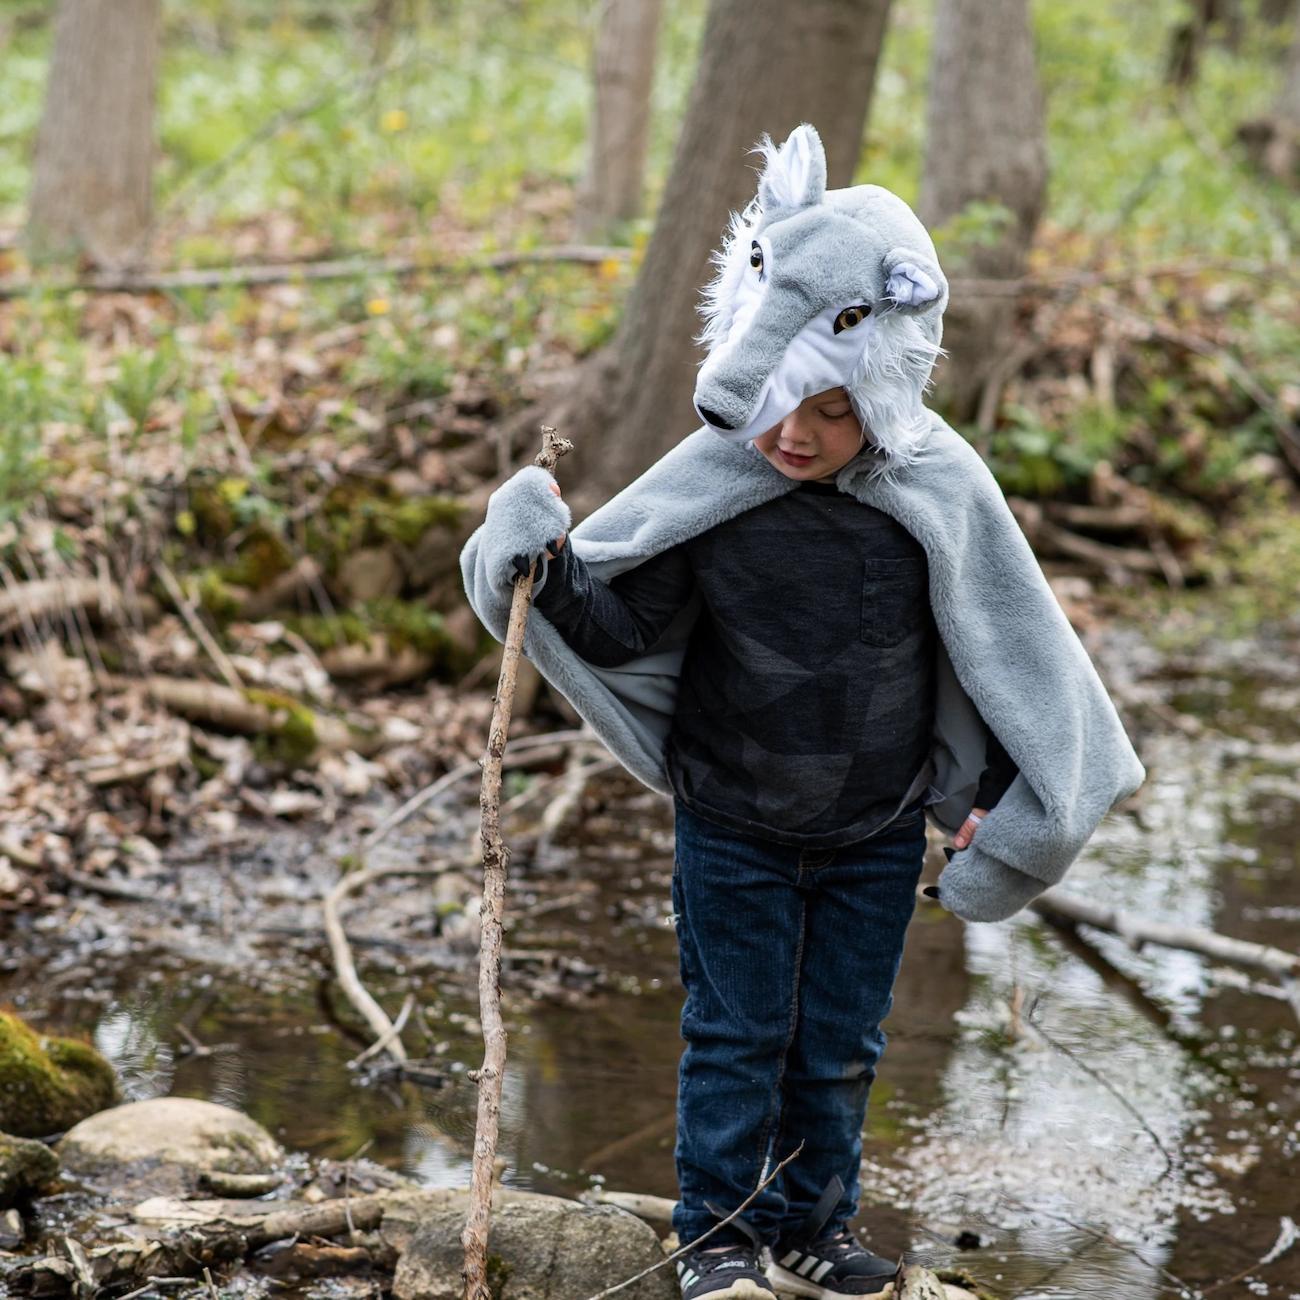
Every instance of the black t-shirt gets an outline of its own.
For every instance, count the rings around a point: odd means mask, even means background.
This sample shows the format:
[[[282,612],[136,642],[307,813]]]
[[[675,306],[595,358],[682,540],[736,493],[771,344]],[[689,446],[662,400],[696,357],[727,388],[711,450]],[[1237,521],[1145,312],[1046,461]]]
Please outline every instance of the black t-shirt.
[[[693,812],[738,831],[804,847],[835,847],[865,838],[890,821],[929,757],[933,721],[936,633],[929,601],[927,556],[920,544],[890,516],[824,483],[809,482],[681,543],[604,584],[566,545],[550,565],[535,605],[579,655],[596,666],[615,667],[650,649],[676,615],[697,596],[701,605],[683,661],[676,710],[665,753],[667,771],[677,797]],[[980,793],[990,807],[1015,777],[1016,767],[994,741]]]

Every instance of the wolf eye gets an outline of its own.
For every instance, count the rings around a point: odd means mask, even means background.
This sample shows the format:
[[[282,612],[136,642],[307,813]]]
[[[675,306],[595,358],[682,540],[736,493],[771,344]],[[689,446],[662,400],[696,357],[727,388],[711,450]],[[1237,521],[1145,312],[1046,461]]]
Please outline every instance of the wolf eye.
[[[762,250],[757,241],[753,241],[751,246],[750,261],[750,265],[755,269],[761,273],[764,265],[764,260]]]
[[[859,305],[843,309],[834,320],[833,333],[837,335],[845,330],[851,329],[862,323],[870,313],[871,309],[869,305]]]

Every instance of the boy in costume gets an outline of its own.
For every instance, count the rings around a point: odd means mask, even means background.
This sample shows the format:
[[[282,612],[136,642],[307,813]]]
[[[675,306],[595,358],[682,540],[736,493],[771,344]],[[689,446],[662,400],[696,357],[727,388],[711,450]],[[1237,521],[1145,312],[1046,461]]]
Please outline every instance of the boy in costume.
[[[815,129],[804,123],[778,148],[766,140],[757,197],[731,222],[703,308],[710,351],[698,375],[694,404],[704,425],[574,530],[551,475],[529,466],[498,488],[461,558],[467,594],[482,621],[503,637],[516,569],[541,561],[525,651],[636,777],[675,800],[677,845],[673,890],[685,990],[676,1154],[680,1193],[673,1226],[689,1243],[736,1209],[777,1161],[803,1150],[746,1210],[678,1263],[684,1300],[771,1295],[772,1285],[822,1300],[877,1292],[895,1271],[846,1227],[857,1211],[862,1124],[924,857],[927,812],[957,843],[934,896],[966,921],[1004,920],[1063,875],[1109,808],[1138,788],[1146,774],[1083,647],[1070,627],[986,465],[922,400],[939,347],[947,287],[928,233],[901,199],[874,185],[827,192],[824,153]]]

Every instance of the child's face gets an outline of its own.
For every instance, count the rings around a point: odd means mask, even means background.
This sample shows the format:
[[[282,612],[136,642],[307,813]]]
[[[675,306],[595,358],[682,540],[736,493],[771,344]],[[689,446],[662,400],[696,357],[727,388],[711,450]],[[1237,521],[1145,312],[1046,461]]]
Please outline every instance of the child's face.
[[[782,473],[794,479],[811,480],[832,477],[857,454],[864,442],[863,428],[843,387],[836,387],[810,396],[780,422],[754,440],[754,446]]]

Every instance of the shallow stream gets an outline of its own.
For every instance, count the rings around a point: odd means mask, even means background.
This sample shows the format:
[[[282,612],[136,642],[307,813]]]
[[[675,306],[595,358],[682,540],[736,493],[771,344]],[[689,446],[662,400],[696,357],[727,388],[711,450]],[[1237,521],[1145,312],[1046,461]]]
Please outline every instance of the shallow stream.
[[[868,1121],[861,1221],[877,1251],[964,1266],[997,1294],[1028,1299],[1181,1295],[1300,1297],[1300,1243],[1260,1264],[1300,1221],[1300,1021],[1267,980],[1173,949],[1132,950],[1113,934],[1059,932],[1030,911],[1005,924],[968,926],[928,903],[914,917]],[[401,1085],[347,1065],[370,1041],[336,991],[314,901],[333,878],[348,836],[290,827],[167,860],[152,902],[116,902],[75,894],[59,913],[25,920],[5,939],[0,995],[47,1032],[87,1032],[118,1069],[130,1099],[172,1094],[209,1098],[247,1111],[289,1147],[342,1160],[363,1153],[432,1186],[467,1181],[475,1095],[465,1073],[481,1059],[469,951],[421,881],[383,883],[351,907],[347,920],[363,977],[393,1015],[409,991],[420,1003],[405,1036],[411,1051],[435,1059],[442,1086]],[[589,788],[580,834],[540,863],[516,859],[507,989],[510,1053],[500,1141],[507,1183],[568,1195],[597,1184],[671,1197],[679,990],[669,904],[671,837],[668,806],[618,777]],[[1107,818],[1064,888],[1144,915],[1300,950],[1300,630],[1204,645],[1170,658],[1134,632],[1112,628],[1094,652],[1150,773],[1131,809]],[[467,803],[392,842],[390,854],[462,855],[474,819]],[[935,838],[928,879],[943,861]]]

